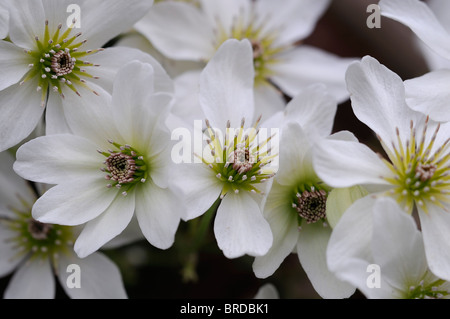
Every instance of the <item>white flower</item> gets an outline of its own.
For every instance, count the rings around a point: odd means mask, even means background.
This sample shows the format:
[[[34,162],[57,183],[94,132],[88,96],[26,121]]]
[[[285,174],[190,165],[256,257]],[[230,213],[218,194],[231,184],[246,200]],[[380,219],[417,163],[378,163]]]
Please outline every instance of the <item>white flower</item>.
[[[267,283],[260,287],[254,297],[254,299],[280,299],[278,291],[274,285],[270,283]]]
[[[265,254],[273,241],[270,228],[261,211],[262,193],[264,189],[264,183],[273,176],[275,168],[270,163],[277,156],[275,148],[271,150],[273,136],[258,127],[261,118],[255,119],[253,93],[254,72],[252,62],[252,49],[249,40],[239,41],[232,38],[224,43],[202,72],[199,91],[200,104],[206,120],[207,127],[203,140],[207,139],[208,145],[203,153],[203,148],[195,150],[198,162],[180,165],[182,172],[177,183],[186,198],[186,213],[183,219],[189,220],[204,214],[216,200],[221,199],[214,222],[214,231],[219,247],[227,258],[235,258],[247,254],[255,256]],[[203,132],[194,132],[194,136]]]
[[[353,110],[357,117],[376,133],[389,159],[379,156],[367,146],[357,142],[330,140],[320,142],[314,155],[314,163],[317,174],[329,185],[336,187],[346,187],[363,184],[368,190],[377,194],[394,198],[407,213],[411,214],[415,206],[418,210],[424,238],[426,255],[431,271],[443,279],[450,279],[450,218],[449,212],[450,194],[449,167],[450,161],[449,147],[450,123],[437,123],[421,113],[413,111],[406,105],[404,86],[401,78],[372,58],[366,55],[362,60],[351,65],[347,72],[347,82],[351,97]]]
[[[100,252],[95,253],[84,259],[77,258],[73,250],[73,244],[79,228],[50,224],[40,223],[31,217],[31,208],[37,197],[27,182],[14,174],[12,168],[14,157],[3,151],[0,155],[1,168],[0,177],[2,188],[0,192],[0,276],[5,276],[14,272],[4,294],[4,298],[18,298],[22,299],[39,298],[54,298],[56,289],[55,274],[65,292],[72,298],[127,298],[119,270],[115,264]],[[67,281],[72,272],[67,270],[69,265],[79,265],[80,275],[79,289],[67,286]]]
[[[331,238],[327,253],[327,258],[330,268],[341,278],[356,286],[367,298],[386,299],[396,298],[407,299],[448,298],[450,291],[450,283],[435,276],[428,268],[422,236],[413,218],[405,213],[392,198],[380,198],[376,200],[369,197],[370,204],[366,197],[352,205],[342,218],[343,222],[338,224]],[[366,218],[359,218],[362,214]]]
[[[445,68],[434,70],[420,77],[405,81],[406,95],[406,100],[409,106],[415,110],[429,115],[434,121],[450,121],[450,114],[448,106],[448,101],[450,98],[450,63],[450,37],[448,1],[439,3],[433,2],[434,7],[441,11],[437,14],[443,18],[439,19],[428,6],[427,3],[416,0],[381,0],[379,3],[381,9],[381,13],[385,16],[398,21],[410,28],[424,44],[436,54],[447,61]],[[436,65],[443,66],[442,60]],[[434,61],[432,66],[437,64]]]
[[[136,59],[153,64],[156,70],[158,64],[154,59],[138,50],[129,48],[109,48],[104,50],[99,48],[121,32],[131,27],[152,6],[152,1],[134,0],[130,2],[97,0],[59,0],[41,1],[13,0],[5,3],[9,12],[9,41],[0,40],[0,67],[2,71],[0,78],[0,150],[5,150],[19,143],[31,133],[46,110],[47,134],[69,132],[65,118],[65,109],[75,107],[67,104],[66,96],[78,94],[83,98],[88,95],[101,94],[101,88],[110,91],[112,87],[112,81],[119,67],[131,60]],[[78,5],[80,10],[80,21],[69,19],[68,7],[73,4]],[[161,69],[161,74],[166,73]]]
[[[227,39],[234,38],[239,40],[247,39],[252,43],[255,72],[255,99],[261,102],[256,104],[259,113],[266,117],[283,108],[283,98],[272,84],[273,83],[289,96],[294,96],[305,86],[320,82],[324,83],[329,91],[341,102],[349,97],[345,88],[344,73],[351,59],[343,59],[317,48],[307,45],[294,45],[304,39],[313,31],[316,22],[328,6],[329,0],[284,0],[280,1],[264,0],[201,0],[200,8],[181,2],[164,2],[155,4],[146,16],[135,25],[136,29],[148,38],[157,49],[169,58],[177,60],[209,61],[220,46]]]
[[[299,124],[289,122],[283,130],[280,146],[280,166],[267,198],[264,209],[264,215],[269,223],[274,237],[273,244],[268,253],[261,257],[256,257],[252,267],[258,278],[266,278],[275,272],[286,257],[294,251],[298,254],[298,259],[316,291],[324,298],[345,298],[354,293],[354,287],[337,279],[335,275],[328,270],[326,259],[326,249],[332,230],[327,219],[327,198],[332,188],[322,182],[314,172],[312,160],[312,151],[318,138],[324,138],[331,133],[331,126],[317,130],[316,138],[311,138]],[[329,96],[321,92],[307,92],[311,99],[317,101],[315,105],[308,105],[317,115],[326,112],[333,113],[329,109],[336,111],[336,106],[330,108],[328,103],[324,103]],[[308,123],[312,128],[315,124],[314,120]]]
[[[158,248],[165,249],[172,245],[183,207],[171,189],[170,135],[164,123],[167,117],[172,96],[164,92],[156,91],[165,83],[156,83],[162,79],[154,76],[153,66],[136,61],[132,61],[119,70],[115,80],[112,97],[105,93],[83,99],[87,105],[68,99],[79,108],[67,117],[68,125],[75,135],[63,134],[49,135],[32,140],[19,148],[14,168],[18,174],[34,181],[56,185],[44,194],[33,206],[33,217],[44,223],[56,223],[66,225],[78,225],[88,222],[75,243],[75,250],[81,258],[88,255],[122,232],[129,223],[135,213],[141,229],[148,241]]]

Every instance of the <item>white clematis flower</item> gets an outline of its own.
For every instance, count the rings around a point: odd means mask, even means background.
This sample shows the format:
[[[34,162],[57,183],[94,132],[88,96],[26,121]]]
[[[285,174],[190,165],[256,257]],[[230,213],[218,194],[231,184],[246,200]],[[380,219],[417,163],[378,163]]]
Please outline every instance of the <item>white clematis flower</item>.
[[[351,206],[343,217],[342,222],[338,224],[331,238],[327,253],[327,258],[330,267],[338,277],[349,282],[357,287],[368,299],[413,299],[448,298],[450,291],[450,283],[435,276],[428,267],[422,236],[413,218],[405,213],[392,198],[368,199],[371,203],[365,198]],[[359,228],[356,233],[354,225]],[[362,220],[361,215],[367,217]]]
[[[448,1],[432,2],[434,8],[440,11],[435,14],[425,2],[417,0],[381,0],[379,3],[382,15],[400,22],[410,28],[425,45],[430,50],[436,54],[426,53],[426,57],[431,57],[431,67],[436,68],[423,76],[405,81],[406,95],[406,100],[409,106],[415,110],[429,115],[432,120],[445,122],[450,120],[450,112],[448,106],[448,101],[450,97],[450,27],[448,18],[449,10]],[[447,60],[443,64],[442,60]],[[437,54],[440,58],[436,59]]]
[[[16,145],[30,134],[36,126],[46,108],[46,125],[48,134],[69,132],[65,118],[65,109],[75,106],[68,104],[64,97],[77,94],[83,98],[87,95],[99,94],[99,87],[111,91],[112,81],[119,67],[131,60],[136,59],[153,64],[156,70],[158,63],[151,57],[138,50],[129,48],[114,48],[102,49],[101,47],[118,34],[128,29],[150,9],[153,1],[135,0],[130,2],[97,0],[51,0],[47,1],[7,0],[4,5],[9,11],[9,41],[0,40],[0,66],[2,70],[0,77],[0,150],[4,150]],[[72,17],[70,9],[74,5],[78,6],[80,17]],[[166,73],[161,69],[162,77]]]
[[[252,61],[252,49],[249,40],[240,41],[231,39],[224,43],[202,72],[200,80],[199,97],[207,128],[204,133],[200,130],[193,132],[207,141],[208,145],[194,151],[197,162],[180,165],[182,177],[178,182],[179,186],[185,197],[186,203],[186,213],[183,219],[189,220],[204,214],[220,196],[221,201],[214,221],[214,231],[219,248],[223,250],[225,257],[234,258],[247,254],[255,256],[265,254],[273,242],[269,225],[262,215],[261,206],[265,184],[273,175],[276,169],[270,162],[276,157],[276,143],[271,142],[274,136],[259,127],[260,118],[255,119],[253,93],[254,71]]]
[[[155,90],[165,83],[157,83],[152,66],[138,61],[133,61],[122,67],[115,78],[112,98],[105,91],[98,97],[84,99],[88,105],[76,104],[79,109],[68,116],[68,124],[75,135],[58,134],[37,138],[25,144],[19,148],[14,168],[18,174],[34,181],[56,185],[44,194],[33,207],[33,217],[44,223],[56,223],[66,225],[76,225],[87,223],[75,244],[75,250],[80,257],[85,257],[98,249],[123,231],[130,222],[135,212],[140,227],[144,235],[151,244],[162,249],[168,248],[173,244],[175,235],[183,208],[171,188],[170,134],[164,123],[167,117],[172,95]]]
[[[450,135],[450,123],[437,123],[421,113],[412,110],[406,105],[404,85],[400,77],[382,65],[372,57],[366,56],[359,62],[352,64],[347,71],[347,82],[351,97],[353,110],[357,117],[376,133],[388,157],[387,160],[375,153],[368,147],[358,142],[327,140],[319,143],[314,156],[314,163],[317,174],[329,185],[336,187],[348,187],[356,185],[364,185],[378,196],[386,196],[394,198],[407,213],[411,214],[415,206],[418,210],[424,238],[426,255],[431,271],[443,279],[450,279],[450,237],[450,215],[448,215],[450,199],[449,165],[450,161],[449,147]]]
[[[279,87],[286,95],[295,96],[304,86],[320,82],[325,84],[329,92],[340,101],[348,99],[348,93],[345,88],[344,73],[351,60],[342,58],[308,45],[295,45],[311,34],[317,21],[329,5],[329,0],[284,0],[280,1],[264,0],[202,0],[199,7],[185,3],[169,1],[155,4],[146,16],[135,25],[136,29],[148,38],[157,49],[169,58],[177,60],[209,61],[220,46],[227,39],[234,38],[239,40],[248,39],[253,46],[253,59],[255,70],[255,98],[266,104],[257,104],[258,113],[266,117],[283,108],[282,97],[275,87]]]
[[[72,298],[127,298],[119,269],[115,264],[99,251],[84,259],[77,257],[73,250],[73,244],[80,228],[38,222],[31,217],[31,208],[37,197],[28,183],[12,172],[13,157],[4,151],[0,155],[1,168],[0,175],[1,185],[5,186],[0,191],[0,276],[5,276],[14,272],[4,294],[4,298],[17,299],[54,298],[56,289],[55,275],[68,296]],[[72,282],[69,277],[72,273],[68,265],[78,265],[80,272],[80,280],[75,288],[67,284],[68,280]]]
[[[294,251],[297,255],[302,266],[316,291],[324,298],[343,298],[348,297],[354,293],[354,287],[338,279],[328,269],[326,261],[326,249],[332,230],[327,220],[327,198],[332,188],[325,184],[314,172],[312,160],[312,151],[318,139],[327,137],[331,132],[332,125],[327,128],[323,127],[312,134],[315,138],[310,137],[311,132],[301,127],[299,123],[291,122],[284,127],[280,144],[280,166],[267,198],[264,209],[264,214],[270,225],[274,238],[272,247],[266,255],[254,258],[253,269],[257,277],[264,278],[270,276],[275,272],[286,257]],[[322,92],[314,94],[308,92],[317,105],[302,112],[313,110],[317,114],[321,114],[328,109],[322,101],[330,97]],[[312,121],[307,123],[313,128],[316,122]]]

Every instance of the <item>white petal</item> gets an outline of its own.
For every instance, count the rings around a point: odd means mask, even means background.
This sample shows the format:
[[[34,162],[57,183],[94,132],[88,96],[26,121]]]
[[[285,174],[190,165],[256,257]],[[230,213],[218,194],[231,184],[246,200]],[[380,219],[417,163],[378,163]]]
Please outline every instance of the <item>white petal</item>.
[[[6,6],[4,4],[0,4],[0,39],[3,39],[7,37],[9,30],[9,13]]]
[[[130,222],[135,210],[135,192],[133,191],[125,196],[117,196],[108,208],[100,215],[86,224],[75,242],[74,250],[80,258],[83,258],[98,250],[106,243],[121,233],[127,226]]]
[[[234,39],[225,41],[202,72],[200,82],[200,103],[206,117],[210,122],[213,128],[217,128],[221,130],[225,129],[227,121],[230,120],[232,129],[240,126],[242,118],[252,122],[254,114],[253,84],[254,80],[254,71],[251,45],[248,40],[239,41]]]
[[[450,281],[450,271],[448,266],[450,263],[450,234],[449,230],[450,224],[450,216],[448,212],[439,207],[432,205],[428,205],[428,214],[419,209],[419,214],[426,254],[427,259],[430,270],[437,276],[445,280]]]
[[[121,0],[111,0],[107,1],[101,0],[90,0],[82,2],[80,9],[82,13],[81,22],[81,30],[84,37],[88,40],[87,44],[89,48],[95,49],[104,45],[109,41],[121,33],[127,31],[149,11],[153,3],[153,0],[144,1],[140,0],[132,0],[125,2]]]
[[[240,257],[246,254],[253,256],[261,256],[267,253],[272,244],[273,238],[269,224],[264,218],[258,204],[245,192],[240,192],[239,194],[229,193],[223,199],[218,209],[214,224],[214,232],[219,247],[227,258],[235,258]]]
[[[269,283],[267,284],[266,284],[261,287],[260,288],[254,298],[255,299],[280,299],[278,291],[274,285],[270,283]]]
[[[382,0],[379,4],[382,15],[398,21],[407,26],[424,42],[433,50],[445,58],[450,59],[450,34],[442,25],[427,5],[426,3],[415,0]]]
[[[281,186],[275,180],[269,194],[264,211],[264,216],[270,225],[273,236],[273,243],[267,254],[255,258],[253,265],[253,270],[257,278],[266,278],[270,276],[276,271],[287,256],[291,254],[297,243],[299,234],[298,229],[298,221],[297,214],[293,209],[289,200],[289,192],[292,192],[291,187]]]
[[[166,249],[172,246],[174,239],[180,220],[180,216],[183,209],[182,201],[169,189],[163,189],[148,181],[136,190],[136,214],[141,230],[148,241],[154,246],[161,249]]]
[[[231,33],[231,29],[236,23],[236,19],[242,19],[245,25],[249,16],[251,5],[251,1],[247,0],[200,0],[200,5],[204,14],[209,21],[209,24],[217,29],[218,28],[222,28],[227,34]]]
[[[58,268],[58,277],[61,285],[69,297],[73,299],[125,299],[127,296],[119,269],[111,260],[101,253],[95,253],[82,259],[73,254],[62,254],[59,259]],[[80,278],[79,287],[68,285],[68,282],[72,284],[72,278],[69,276],[75,276],[75,271],[68,265],[74,265],[79,266],[79,272]]]
[[[348,298],[355,292],[355,288],[351,285],[338,279],[333,273],[328,270],[326,259],[326,251],[332,228],[324,226],[319,222],[314,224],[304,225],[299,233],[297,251],[300,262],[316,292],[323,298]]]
[[[175,89],[175,100],[172,109],[172,113],[185,121],[189,125],[193,125],[195,120],[203,121],[204,119],[203,111],[200,106],[198,93],[199,89],[200,70],[195,70],[193,71],[188,71],[180,75],[174,79]]]
[[[382,65],[376,60],[369,56],[365,56],[361,61],[350,65],[346,74],[347,85],[350,92],[353,111],[360,121],[364,123],[377,133],[388,147],[397,140],[395,133],[397,127],[403,141],[409,138],[410,132],[410,121],[415,119],[415,112],[410,109],[406,104],[405,99],[405,91],[403,83],[399,76]]]
[[[101,88],[92,84],[87,84],[99,94],[95,94],[88,89],[83,87],[78,87],[79,96],[69,89],[63,90],[65,97],[62,101],[63,109],[65,118],[70,129],[73,134],[83,137],[89,140],[100,148],[106,148],[110,146],[107,141],[110,139],[114,140],[119,134],[113,120],[111,104],[111,98],[110,94]],[[74,104],[78,107],[73,107]]]
[[[370,195],[356,201],[344,214],[339,222],[334,229],[329,240],[327,251],[327,263],[330,271],[335,272],[338,277],[343,280],[353,278],[353,271],[362,271],[366,272],[367,264],[373,263],[371,251],[371,243],[373,231],[373,220],[372,216],[373,212],[372,208],[376,200]]]
[[[283,91],[290,96],[295,96],[305,87],[312,84],[323,83],[326,87],[329,93],[340,103],[348,99],[349,95],[345,85],[345,73],[347,68],[354,59],[346,58],[342,58],[335,55],[307,45],[301,45],[283,53],[276,58],[281,61],[272,67],[274,74],[271,78]]]
[[[217,178],[215,176],[212,170],[202,163],[191,163],[189,164],[179,164],[177,168],[177,177],[176,186],[179,190],[185,203],[186,209],[182,216],[183,220],[191,220],[205,213],[219,197],[223,187],[222,182]]]
[[[333,187],[345,187],[354,186],[360,184],[368,184],[389,185],[389,183],[382,178],[391,177],[392,173],[389,169],[375,153],[367,146],[358,142],[335,140],[323,140],[314,148],[313,163],[314,167],[317,174],[325,183]]]
[[[47,102],[45,117],[45,135],[62,134],[67,134],[72,133],[70,128],[67,122],[64,112],[63,100],[59,94],[54,92],[50,92]]]
[[[383,276],[385,281],[389,282],[390,286],[394,287],[400,290],[407,288],[409,284],[420,281],[427,270],[427,263],[422,236],[413,218],[404,212],[392,198],[380,198],[374,205],[372,251],[375,262],[381,267]]]
[[[16,173],[25,178],[34,181],[51,184],[63,183],[71,179],[75,179],[84,176],[88,178],[93,175],[97,175],[100,179],[103,173],[99,170],[105,157],[97,152],[96,146],[89,141],[82,137],[67,134],[65,135],[54,135],[39,137],[21,146],[17,152],[17,159],[13,166]]]
[[[16,145],[28,136],[34,130],[42,116],[44,109],[41,105],[41,93],[36,91],[38,81],[30,80],[21,85],[17,84],[11,86],[4,90],[0,91],[0,152]]]
[[[16,1],[9,1],[8,5],[10,12],[10,24],[9,35],[12,42],[20,47],[27,49],[34,49],[36,44],[35,35],[41,38],[44,34],[45,22],[45,15],[42,1],[35,1],[20,0]]]
[[[317,178],[312,167],[311,150],[311,144],[305,132],[299,124],[295,122],[289,122],[283,129],[283,134],[280,143],[280,156],[279,154],[280,167],[277,173],[277,179],[280,184],[285,185],[291,185],[296,188],[297,183],[301,181],[308,181],[317,179]]]
[[[17,175],[12,168],[16,158],[6,151],[4,152],[0,152],[0,161],[1,165],[0,172],[0,185],[7,185],[7,187],[2,187],[0,194],[0,208],[2,211],[2,215],[6,215],[8,217],[15,217],[15,214],[11,211],[11,207],[18,208],[23,206],[22,200],[23,200],[31,204],[36,200],[36,196],[29,184],[29,183]]]
[[[140,229],[137,219],[134,214],[132,218],[128,225],[121,234],[114,238],[103,246],[103,249],[114,249],[145,239],[145,238]]]
[[[299,123],[309,137],[313,140],[319,137],[325,137],[331,134],[337,109],[337,102],[332,96],[328,94],[325,86],[318,84],[306,87],[287,104],[285,114],[287,120]]]
[[[33,218],[45,223],[54,223],[73,226],[82,224],[95,218],[107,209],[119,192],[114,189],[107,189],[105,180],[101,178],[90,178],[92,179],[72,180],[55,186],[50,189],[37,200],[33,207],[32,212]]]
[[[255,112],[255,117],[261,116],[263,122],[267,120],[275,114],[285,109],[286,103],[283,94],[276,88],[272,85],[268,83],[262,83],[262,84],[255,86],[254,94]],[[277,125],[272,127],[278,127]]]
[[[317,22],[321,16],[327,9],[330,3],[330,0],[304,0],[300,1],[296,0],[283,0],[279,1],[263,0],[257,0],[256,5],[257,14],[264,26],[263,30],[268,33],[279,32],[278,36],[276,40],[276,45],[289,45],[304,39],[311,34],[314,29]]]
[[[167,92],[172,93],[174,89],[172,81],[159,62],[154,58],[148,54],[137,49],[124,47],[110,47],[89,57],[89,62],[100,65],[92,71],[92,75],[100,78],[93,81],[100,86],[109,92],[111,92],[113,87],[113,82],[119,69],[129,62],[135,60],[150,64],[154,70],[154,91],[159,92]]]
[[[450,70],[438,70],[426,74],[420,77],[408,80],[405,81],[406,99],[407,103],[412,109],[430,116],[431,120],[446,122],[450,121],[450,111],[448,107],[448,102],[450,98],[450,90],[448,89],[450,85]]]
[[[204,15],[195,7],[189,4],[177,2],[173,3],[168,2],[155,5],[143,19],[136,23],[135,28],[150,40],[156,48],[168,57],[177,60],[207,60],[213,55],[214,49],[214,38],[213,29]]]
[[[0,259],[0,277],[4,277],[13,271],[19,264],[23,259],[23,257],[19,257],[15,254],[19,251],[13,248],[14,243],[10,240],[18,235],[15,231],[10,230],[6,225],[0,224],[0,256],[2,256]]]
[[[55,295],[55,282],[49,259],[29,259],[23,263],[21,267],[15,272],[5,292],[4,299],[52,299]]]
[[[20,79],[24,76],[26,72],[31,69],[27,66],[32,63],[33,59],[21,48],[9,42],[0,40],[0,68],[2,71],[2,75],[0,79],[0,91],[14,84],[18,83]]]

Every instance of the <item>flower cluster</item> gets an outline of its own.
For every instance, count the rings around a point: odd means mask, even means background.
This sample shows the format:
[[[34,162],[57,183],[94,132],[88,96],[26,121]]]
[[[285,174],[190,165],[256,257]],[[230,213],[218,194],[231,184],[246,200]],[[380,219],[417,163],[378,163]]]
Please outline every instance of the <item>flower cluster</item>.
[[[136,274],[141,254],[127,255],[134,247],[162,250],[181,266],[184,281],[197,281],[203,250],[214,249],[227,259],[252,258],[247,271],[257,280],[270,280],[275,273],[281,273],[284,259],[296,254],[299,279],[303,271],[317,295],[323,298],[350,298],[358,292],[367,298],[444,298],[450,295],[450,116],[449,107],[450,51],[449,6],[442,1],[380,0],[378,6],[380,15],[403,23],[417,35],[416,42],[431,70],[419,77],[405,80],[372,56],[342,57],[306,42],[333,1],[325,0],[199,0],[195,1],[111,0],[5,0],[0,3],[0,250],[0,276],[8,278],[3,298],[55,298],[58,285],[69,298],[128,298],[126,275]],[[339,104],[348,103],[354,116],[374,133],[375,144],[364,143],[350,130],[337,130],[335,125]],[[253,294],[257,298],[277,298],[281,295],[270,282]]]

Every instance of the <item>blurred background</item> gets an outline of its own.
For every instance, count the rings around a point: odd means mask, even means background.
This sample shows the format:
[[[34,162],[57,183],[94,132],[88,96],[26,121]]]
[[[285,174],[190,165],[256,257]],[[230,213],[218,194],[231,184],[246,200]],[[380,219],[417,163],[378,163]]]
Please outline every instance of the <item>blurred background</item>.
[[[281,298],[292,299],[315,299],[320,297],[314,290],[301,267],[296,254],[291,254],[282,264],[274,275],[264,280],[255,277],[252,270],[253,257],[246,256],[232,260],[225,258],[217,246],[211,227],[204,234],[205,240],[197,255],[191,254],[188,249],[194,244],[191,234],[195,221],[181,222],[174,246],[164,251],[155,248],[145,241],[140,242],[118,249],[104,252],[120,267],[129,298],[157,298],[161,299],[182,298],[253,298],[260,287],[266,283],[272,283],[277,289]],[[374,0],[333,0],[328,10],[319,21],[314,32],[305,42],[343,57],[362,57],[370,54],[405,80],[422,75],[427,71],[426,63],[416,45],[414,36],[409,29],[398,23],[383,17],[381,19],[381,28],[369,29],[365,23],[370,14],[366,11],[369,4],[378,2]],[[339,104],[334,131],[350,130],[364,143],[378,150],[379,146],[375,137],[367,127],[356,119],[352,112],[350,102]],[[3,293],[11,276],[0,279],[0,292]],[[67,298],[62,288],[57,287],[57,298]],[[356,292],[351,298],[364,298],[360,293]]]

